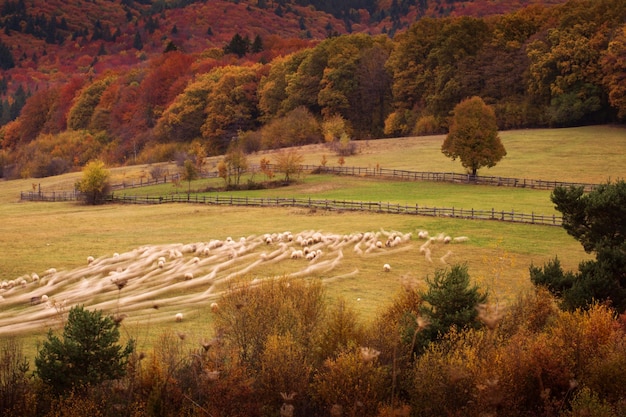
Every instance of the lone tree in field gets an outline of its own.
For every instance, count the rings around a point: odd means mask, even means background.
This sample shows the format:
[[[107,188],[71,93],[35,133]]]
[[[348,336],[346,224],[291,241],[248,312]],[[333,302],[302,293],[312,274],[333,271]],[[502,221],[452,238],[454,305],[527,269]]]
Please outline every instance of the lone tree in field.
[[[595,253],[597,260],[587,260],[580,263],[577,273],[563,271],[557,258],[545,264],[543,268],[530,266],[531,281],[536,285],[545,286],[551,292],[561,298],[562,307],[568,310],[587,307],[594,302],[610,302],[619,313],[626,311],[626,182],[621,180],[614,183],[602,184],[592,191],[585,194],[582,186],[576,187],[558,187],[552,192],[551,198],[557,209],[563,216],[563,228],[581,243],[586,253]]]
[[[493,167],[506,155],[506,151],[499,137],[495,114],[492,108],[485,104],[480,97],[475,96],[460,103],[454,108],[452,123],[448,134],[442,146],[442,152],[453,160],[459,158],[463,166],[470,172],[472,176],[476,176],[477,170],[482,167]]]
[[[106,196],[110,193],[111,187],[109,177],[110,179],[110,174],[102,161],[96,160],[87,164],[83,170],[83,178],[77,182],[75,186],[78,191],[82,193],[85,203],[94,205],[104,203]]]
[[[102,311],[97,310],[92,312],[85,310],[81,305],[71,308],[61,339],[50,330],[46,340],[35,358],[36,372],[44,383],[52,388],[54,392],[60,394],[73,388],[81,388],[98,384],[104,381],[117,379],[125,375],[127,362],[130,355],[134,350],[134,342],[132,338],[125,347],[118,344],[119,338],[119,324],[110,316],[103,315]]]

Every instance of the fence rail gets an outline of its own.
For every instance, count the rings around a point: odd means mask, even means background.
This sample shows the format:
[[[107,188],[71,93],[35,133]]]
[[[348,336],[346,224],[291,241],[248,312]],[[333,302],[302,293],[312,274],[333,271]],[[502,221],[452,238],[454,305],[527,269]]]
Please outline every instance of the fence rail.
[[[160,196],[145,196],[112,194],[107,200],[114,203],[129,204],[149,204],[182,203],[259,207],[293,207],[341,211],[363,211],[379,213],[416,215],[484,220],[497,220],[509,222],[557,226],[562,225],[562,216],[548,215],[491,209],[487,210],[422,206],[418,204],[412,205],[365,201],[337,200],[302,198],[262,198],[190,194],[180,194]],[[29,192],[21,192],[21,200],[54,202],[79,200],[80,192]]]
[[[80,193],[76,191],[54,191],[50,192],[32,191],[23,192],[20,193],[20,199],[23,201],[57,202],[72,201],[78,200]]]
[[[394,169],[357,167],[329,167],[310,165],[302,165],[301,169],[306,172],[323,173],[339,175],[346,175],[368,177],[381,177],[409,181],[428,181],[473,184],[481,185],[502,186],[548,190],[558,187],[582,186],[586,192],[596,189],[599,184],[554,181],[520,178],[516,178],[492,176],[474,176],[470,174],[463,174],[448,172],[413,171]]]
[[[497,220],[509,222],[556,226],[562,226],[562,216],[521,213],[513,211],[494,210],[484,210],[421,206],[417,204],[413,205],[407,205],[377,202],[299,198],[261,198],[226,196],[188,195],[178,194],[166,196],[140,196],[112,195],[109,201],[124,204],[144,204],[187,203],[238,206],[267,207],[291,207],[340,211],[363,211],[379,213],[417,215],[484,220]]]

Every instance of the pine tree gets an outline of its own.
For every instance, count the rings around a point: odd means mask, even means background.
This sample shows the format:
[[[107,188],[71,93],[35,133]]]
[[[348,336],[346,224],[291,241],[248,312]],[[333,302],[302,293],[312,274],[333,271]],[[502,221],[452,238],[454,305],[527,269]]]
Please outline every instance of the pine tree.
[[[424,303],[420,310],[420,317],[429,325],[416,330],[416,341],[413,352],[420,353],[432,342],[438,340],[453,327],[460,329],[469,328],[477,328],[481,325],[479,320],[477,307],[486,301],[487,294],[481,292],[478,286],[471,286],[467,265],[453,265],[450,270],[437,270],[433,278],[426,278],[428,288],[426,292],[421,292],[420,296]]]
[[[64,327],[62,338],[57,337],[51,329],[35,359],[36,372],[44,383],[50,386],[55,393],[60,394],[72,388],[80,388],[119,378],[124,375],[128,358],[134,350],[134,342],[132,338],[124,348],[118,342],[120,337],[119,330],[119,324],[110,316],[106,316],[99,310],[91,312],[77,305],[70,310],[67,322]]]
[[[0,40],[0,69],[7,70],[13,68],[15,64],[13,56],[9,47]]]

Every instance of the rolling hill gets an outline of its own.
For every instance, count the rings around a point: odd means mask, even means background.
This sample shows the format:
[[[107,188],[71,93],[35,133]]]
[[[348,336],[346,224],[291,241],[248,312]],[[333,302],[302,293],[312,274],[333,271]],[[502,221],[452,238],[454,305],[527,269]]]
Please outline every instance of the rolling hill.
[[[76,73],[99,72],[138,65],[169,47],[174,47],[188,53],[199,53],[215,48],[222,48],[237,34],[252,39],[258,36],[264,41],[264,53],[249,59],[267,62],[275,56],[301,48],[315,41],[339,34],[354,33],[387,33],[391,36],[423,16],[436,17],[460,15],[482,16],[509,12],[534,3],[547,4],[564,3],[564,0],[498,0],[455,1],[451,0],[352,0],[348,1],[260,0],[235,1],[219,0],[214,1],[170,0],[149,1],[117,0],[66,1],[58,0],[5,0],[0,7],[0,96],[13,93],[20,86],[31,92],[50,83],[63,82]]]

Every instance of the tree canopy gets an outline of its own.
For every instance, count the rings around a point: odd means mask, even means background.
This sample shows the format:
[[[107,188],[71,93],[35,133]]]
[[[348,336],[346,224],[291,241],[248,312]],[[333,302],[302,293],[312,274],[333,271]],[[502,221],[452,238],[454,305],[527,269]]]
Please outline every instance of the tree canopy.
[[[110,191],[110,181],[109,183],[110,174],[102,161],[95,160],[86,165],[83,171],[83,177],[76,184],[76,189],[82,193],[83,193],[85,202],[89,204],[100,204],[104,202],[104,199]]]
[[[626,182],[621,180],[614,183],[601,184],[597,189],[585,194],[582,187],[557,187],[552,194],[551,198],[557,209],[563,216],[563,228],[581,243],[586,252],[595,254],[597,259],[581,262],[577,273],[563,271],[557,258],[542,267],[530,266],[531,279],[534,284],[546,286],[550,291],[561,298],[563,306],[568,309],[587,307],[595,301],[601,302],[610,301],[619,312],[626,311]]]
[[[480,167],[493,167],[506,155],[506,151],[499,137],[494,111],[479,97],[472,98],[464,100],[455,107],[450,130],[442,146],[442,152],[453,160],[459,158],[463,165],[474,177]]]
[[[129,356],[134,350],[134,341],[132,340],[124,347],[118,344],[120,336],[117,322],[110,316],[104,315],[100,310],[88,311],[81,306],[77,306],[70,309],[61,339],[50,330],[47,337],[37,355],[35,359],[38,374],[44,383],[50,386],[55,392],[60,393],[68,389],[94,385],[107,380],[117,379],[125,374],[125,368]]]

